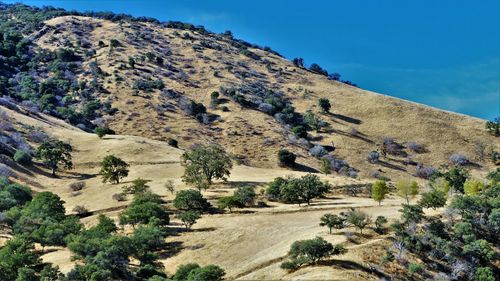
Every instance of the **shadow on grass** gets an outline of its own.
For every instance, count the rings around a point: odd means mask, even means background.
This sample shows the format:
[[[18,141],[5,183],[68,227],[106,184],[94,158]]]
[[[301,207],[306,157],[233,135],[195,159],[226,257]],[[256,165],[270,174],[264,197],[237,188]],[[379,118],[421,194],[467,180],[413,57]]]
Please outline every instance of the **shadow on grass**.
[[[363,271],[370,274],[375,275],[380,278],[385,278],[392,279],[388,275],[376,268],[371,266],[366,266],[353,261],[347,260],[329,259],[331,260],[327,260],[318,262],[318,265],[328,266],[339,267],[345,269],[358,270]]]

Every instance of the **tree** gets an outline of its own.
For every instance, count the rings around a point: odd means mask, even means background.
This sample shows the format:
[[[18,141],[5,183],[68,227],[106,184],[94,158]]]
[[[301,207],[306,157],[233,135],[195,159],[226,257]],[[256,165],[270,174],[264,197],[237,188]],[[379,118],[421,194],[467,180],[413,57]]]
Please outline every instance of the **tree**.
[[[41,160],[47,167],[51,169],[53,177],[56,175],[56,170],[61,169],[72,169],[73,166],[71,153],[72,149],[71,145],[63,142],[59,140],[50,140],[41,144],[37,149],[36,154],[36,158]]]
[[[25,166],[31,165],[32,163],[32,157],[28,152],[21,150],[16,150],[15,155],[14,153],[13,159],[15,162]]]
[[[448,194],[451,188],[451,186],[449,182],[443,177],[439,177],[430,181],[430,186],[435,190],[437,190],[444,193],[444,194]]]
[[[444,178],[448,181],[455,192],[458,192],[463,193],[463,186],[465,182],[469,176],[469,174],[468,170],[462,167],[456,166],[455,166],[443,174]]]
[[[326,124],[322,119],[317,116],[310,110],[308,110],[303,117],[305,124],[317,132],[319,132]]]
[[[225,274],[225,272],[223,269],[216,265],[208,265],[206,266],[197,268],[190,271],[188,275],[187,281],[218,281],[222,280]]]
[[[385,198],[385,197],[389,192],[386,182],[381,180],[378,180],[374,182],[372,186],[372,198],[379,203],[379,207],[381,204],[381,203]]]
[[[133,195],[147,192],[149,190],[149,186],[147,184],[148,181],[140,178],[136,178],[138,179],[133,180],[131,185],[129,187],[128,185],[123,187],[123,194],[131,194]]]
[[[127,176],[129,172],[128,168],[129,166],[126,162],[119,158],[113,155],[107,155],[101,163],[101,169],[99,173],[103,179],[103,183],[109,182],[113,182],[117,184],[119,183],[121,179]]]
[[[186,228],[187,229],[189,230],[196,222],[201,217],[200,213],[196,211],[189,210],[184,212],[183,212],[177,216],[181,221]]]
[[[298,137],[301,138],[307,138],[308,134],[307,132],[307,128],[305,126],[301,125],[297,125],[297,126],[292,127],[291,131]]]
[[[421,198],[418,204],[424,208],[431,208],[435,210],[438,208],[445,206],[447,199],[447,197],[445,193],[439,190],[432,190],[432,191],[421,194]]]
[[[321,109],[322,112],[325,113],[329,113],[331,108],[331,105],[329,100],[325,98],[321,98],[318,100],[318,104]]]
[[[402,213],[401,216],[405,223],[408,225],[413,222],[414,223],[420,223],[424,217],[424,214],[421,206],[417,205],[402,204],[403,208],[398,211]]]
[[[235,191],[233,196],[237,198],[241,203],[244,206],[252,206],[254,203],[256,196],[256,194],[253,187],[249,186],[244,186],[246,187],[240,187]]]
[[[396,183],[397,193],[402,198],[406,199],[408,205],[410,199],[415,197],[418,193],[418,185],[415,181],[405,180],[401,180]]]
[[[169,225],[169,216],[166,208],[158,203],[154,202],[139,202],[135,201],[125,210],[119,214],[120,224],[124,225],[129,224],[134,226],[138,224],[148,224],[153,223],[159,226]]]
[[[362,234],[363,229],[371,223],[371,217],[365,213],[361,211],[357,210],[350,210],[346,215],[346,221],[354,226],[359,229],[361,234]]]
[[[24,238],[19,237],[15,237],[8,240],[2,248],[0,248],[0,280],[15,280],[17,277],[19,269],[29,267],[33,267],[39,265],[41,262],[39,254],[35,252],[34,244]]]
[[[465,181],[463,187],[464,193],[468,195],[476,195],[485,188],[485,184],[479,180],[477,179],[470,178]]]
[[[141,266],[148,265],[157,266],[155,263],[159,257],[156,251],[166,248],[165,236],[165,232],[161,229],[155,226],[140,226],[135,230],[133,234],[130,238],[131,245],[133,249],[132,254],[133,257],[140,261]]]
[[[108,134],[113,135],[115,134],[115,131],[107,127],[97,127],[94,129],[94,133],[100,138],[101,138]]]
[[[295,66],[300,68],[304,68],[304,62],[303,58],[294,58],[292,61]]]
[[[234,196],[228,196],[219,198],[218,201],[218,207],[221,209],[229,209],[230,213],[232,210],[232,208],[239,208],[244,207],[244,205],[239,198],[233,195]]]
[[[198,264],[194,263],[187,263],[189,264],[184,264],[179,266],[174,275],[173,278],[174,281],[184,281],[188,279],[188,276],[190,272],[196,269],[200,268],[200,266]]]
[[[190,189],[188,190],[182,190],[176,193],[176,196],[173,202],[174,207],[178,209],[185,210],[191,210],[204,211],[211,207],[208,202],[198,190]]]
[[[296,158],[295,154],[285,149],[281,149],[278,153],[278,158],[280,166],[288,167],[292,167],[295,166],[295,162]]]
[[[333,214],[325,214],[321,217],[320,221],[321,221],[319,225],[321,226],[325,226],[329,228],[329,232],[331,235],[332,231],[332,228],[339,229],[340,229],[344,228],[345,220],[345,219],[337,215]]]
[[[494,274],[490,267],[480,267],[478,268],[477,268],[474,274],[474,281],[495,281],[496,279]]]
[[[281,190],[281,198],[289,202],[293,203],[297,203],[306,202],[309,206],[311,199],[312,199],[323,195],[330,190],[330,185],[326,182],[322,182],[317,175],[308,174],[297,179],[293,178],[289,180],[285,186]]]
[[[292,244],[288,254],[290,261],[286,261],[282,263],[281,267],[289,270],[293,270],[299,267],[304,264],[314,264],[321,260],[329,257],[333,255],[338,255],[346,253],[347,249],[341,244],[333,245],[320,237],[315,237],[317,238],[306,240],[302,240],[296,241]]]
[[[191,150],[186,152],[182,156],[182,164],[185,168],[184,174],[182,178],[184,182],[195,185],[200,190],[202,188],[206,188],[211,185],[214,179],[218,179],[227,180],[226,176],[230,176],[230,170],[232,167],[232,161],[228,154],[218,145],[198,145]]]
[[[129,57],[128,59],[128,63],[131,68],[134,69],[135,67],[135,59],[133,57]]]

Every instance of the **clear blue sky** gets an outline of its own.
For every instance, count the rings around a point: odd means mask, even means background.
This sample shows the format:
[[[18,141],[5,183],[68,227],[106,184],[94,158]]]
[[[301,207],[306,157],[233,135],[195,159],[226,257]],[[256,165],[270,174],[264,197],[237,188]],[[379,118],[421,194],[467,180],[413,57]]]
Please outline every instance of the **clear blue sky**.
[[[356,83],[362,88],[426,104],[483,118],[490,119],[500,115],[500,1],[424,0],[415,1],[383,0],[318,1],[272,0],[165,1],[101,0],[27,0],[19,2],[37,6],[50,5],[68,9],[106,11],[153,17],[163,20],[178,20],[202,25],[215,32],[231,30],[236,37],[254,43],[271,47],[288,58],[303,57],[307,64],[316,62],[331,72],[340,72],[343,77]],[[3,1],[9,3],[20,1]]]

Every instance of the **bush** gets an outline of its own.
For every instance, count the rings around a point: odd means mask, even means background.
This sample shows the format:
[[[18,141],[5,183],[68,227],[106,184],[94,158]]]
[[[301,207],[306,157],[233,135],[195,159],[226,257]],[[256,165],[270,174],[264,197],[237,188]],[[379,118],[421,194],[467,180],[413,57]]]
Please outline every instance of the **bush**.
[[[82,181],[78,181],[80,182],[74,182],[69,185],[69,189],[72,191],[79,191],[83,189],[86,185],[86,183]]]
[[[28,152],[20,150],[16,150],[16,151],[13,157],[13,160],[18,163],[22,165],[31,165],[32,163],[32,157]]]
[[[78,205],[74,207],[72,211],[78,215],[83,215],[89,213],[89,210],[85,207],[81,205]]]
[[[328,152],[323,146],[319,145],[316,145],[310,149],[309,150],[309,154],[314,157],[319,159],[320,158],[328,154]]]
[[[380,154],[379,152],[375,151],[371,151],[370,153],[369,151],[367,158],[368,162],[374,164],[379,162]]]
[[[168,144],[169,145],[173,147],[178,148],[178,141],[176,139],[170,138],[169,138],[167,142]]]
[[[240,187],[235,191],[234,196],[245,206],[250,206],[254,205],[256,194],[253,187],[249,186],[245,186],[247,187]]]
[[[424,153],[426,150],[424,146],[416,142],[412,141],[408,143],[408,148],[414,152],[417,153]]]
[[[500,137],[500,117],[496,117],[493,121],[487,121],[486,124],[486,130],[491,134],[498,137],[499,135]]]
[[[94,129],[94,133],[100,138],[101,138],[108,134],[113,135],[115,134],[115,131],[109,128],[105,127],[97,127]]]
[[[292,127],[291,131],[298,137],[301,138],[307,138],[308,135],[306,127],[305,127],[302,125],[299,125]]]
[[[421,164],[418,164],[416,167],[416,176],[421,178],[428,179],[432,178],[432,176],[439,172],[438,171],[436,168],[429,166],[425,166]]]
[[[288,167],[292,167],[295,166],[295,162],[296,158],[295,154],[287,150],[283,149],[281,149],[278,153],[278,158],[280,166]]]
[[[423,272],[423,266],[421,264],[415,263],[410,263],[408,267],[408,272],[411,274],[409,275],[418,274],[422,272]]]
[[[318,102],[318,104],[320,108],[323,113],[329,113],[330,109],[331,109],[331,105],[329,100],[325,98],[320,98]]]
[[[176,193],[176,196],[173,202],[174,207],[178,209],[185,210],[191,210],[204,211],[208,210],[211,206],[208,202],[198,190],[191,189],[187,190],[182,190]]]
[[[465,156],[461,154],[456,153],[452,155],[451,155],[449,159],[451,163],[455,165],[456,166],[464,166],[470,163],[469,159]]]
[[[322,68],[322,67],[315,63],[312,63],[309,68],[309,70],[316,73],[321,75],[328,76],[328,72]]]
[[[112,199],[117,200],[115,201],[121,202],[126,200],[126,195],[122,193],[116,193],[112,195]]]

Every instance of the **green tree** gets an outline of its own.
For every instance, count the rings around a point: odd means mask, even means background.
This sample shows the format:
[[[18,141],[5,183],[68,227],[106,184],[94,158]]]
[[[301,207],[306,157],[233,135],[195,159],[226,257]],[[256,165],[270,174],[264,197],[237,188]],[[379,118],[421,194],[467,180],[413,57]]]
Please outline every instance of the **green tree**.
[[[33,243],[29,241],[24,238],[19,237],[15,237],[8,240],[2,248],[0,248],[0,280],[15,280],[18,276],[18,270],[22,268],[30,268],[39,265],[41,262],[39,255],[35,251]]]
[[[498,117],[494,119],[494,120],[486,122],[486,130],[491,134],[498,137],[499,135],[500,137],[500,117]]]
[[[400,180],[402,181],[398,181],[395,185],[397,190],[398,195],[406,200],[408,205],[410,199],[415,197],[418,193],[418,185],[415,181],[405,180]]]
[[[468,170],[463,167],[454,167],[449,170],[443,174],[444,178],[449,182],[454,191],[454,192],[458,192],[462,193],[464,192],[463,187],[465,182],[469,176],[470,175],[468,171]]]
[[[446,205],[447,198],[446,193],[443,192],[439,190],[434,190],[424,193],[422,193],[421,198],[418,204],[424,208],[431,208],[435,210]]]
[[[129,172],[128,168],[129,166],[126,162],[119,158],[113,155],[107,155],[101,163],[101,169],[99,173],[103,179],[103,183],[109,182],[113,182],[117,184],[119,183],[121,179],[127,176]]]
[[[402,218],[408,226],[411,222],[416,223],[420,223],[424,217],[424,213],[421,206],[417,205],[415,205],[403,204],[402,207],[404,207],[398,211],[400,212]]]
[[[331,163],[328,159],[324,158],[321,158],[320,161],[320,171],[324,174],[330,174],[331,172]]]
[[[435,190],[437,190],[444,193],[444,194],[448,194],[451,188],[451,186],[449,182],[443,177],[439,177],[430,181],[430,186]]]
[[[123,189],[123,194],[133,194],[133,195],[147,192],[148,191],[150,187],[147,184],[148,181],[140,178],[138,178],[133,180],[131,185],[124,186]]]
[[[187,190],[182,190],[176,193],[176,197],[174,199],[173,204],[175,208],[183,210],[194,210],[203,212],[209,209],[210,205],[208,202],[198,190],[191,189]]]
[[[256,196],[256,194],[254,188],[250,186],[247,186],[243,187],[238,187],[238,189],[234,192],[234,196],[245,206],[252,206],[254,203]]]
[[[318,100],[318,104],[321,109],[322,112],[325,113],[329,113],[330,109],[331,109],[331,105],[329,100],[325,98],[321,98]]]
[[[130,238],[132,249],[133,247],[132,256],[141,262],[141,266],[148,265],[159,266],[155,263],[159,257],[156,252],[166,247],[165,234],[163,230],[155,226],[141,226],[134,230],[133,234]]]
[[[375,231],[380,234],[383,234],[385,231],[385,224],[389,221],[383,216],[377,216],[376,220],[375,221]]]
[[[114,130],[111,129],[107,127],[97,127],[94,129],[94,133],[100,138],[101,138],[108,134],[113,135],[115,134]]]
[[[190,271],[188,275],[187,281],[218,281],[222,280],[225,274],[224,270],[218,266],[214,265],[206,265],[208,266],[201,267]]]
[[[363,229],[367,227],[371,222],[371,217],[367,214],[361,211],[357,210],[350,210],[346,215],[346,221],[360,230],[361,235],[363,230]]]
[[[173,280],[176,281],[184,281],[188,279],[188,276],[190,272],[201,267],[199,265],[195,263],[187,263],[189,264],[184,264],[179,266],[176,271],[173,277]]]
[[[227,180],[226,176],[230,176],[230,170],[232,167],[232,161],[228,154],[218,145],[198,145],[193,149],[184,153],[182,156],[182,164],[185,168],[184,174],[182,177],[183,181],[189,184],[192,184],[200,190],[211,185],[214,179],[218,179]]]
[[[313,113],[312,111],[308,110],[305,114],[303,118],[304,118],[304,121],[309,127],[317,132],[318,132],[325,126],[325,122],[320,118]]]
[[[287,269],[295,269],[299,267],[304,264],[314,264],[321,260],[329,257],[333,255],[338,255],[346,253],[347,249],[341,244],[333,245],[320,237],[315,237],[317,238],[306,240],[302,240],[296,241],[292,244],[288,254],[290,261],[286,261],[282,263],[281,267]]]
[[[181,221],[184,226],[189,230],[196,222],[201,217],[200,213],[196,211],[189,210],[184,212],[183,212],[177,216]]]
[[[386,182],[381,180],[378,180],[374,182],[372,186],[372,198],[379,203],[380,206],[381,204],[381,203],[389,192]]]
[[[239,208],[244,207],[244,205],[239,198],[233,195],[234,196],[228,196],[222,197],[218,199],[218,207],[221,209],[225,209],[227,208],[231,212],[233,208]]]
[[[41,160],[52,172],[52,175],[55,176],[58,169],[72,169],[73,166],[71,153],[72,149],[71,145],[63,142],[59,140],[50,140],[42,143],[37,149],[36,154],[36,158]]]
[[[345,219],[337,215],[333,214],[325,214],[321,217],[319,226],[325,226],[329,228],[329,232],[331,235],[332,231],[332,228],[339,229],[340,229],[344,228],[345,224]]]
[[[478,268],[477,268],[474,274],[474,281],[495,281],[496,279],[494,274],[490,267],[480,267]]]

